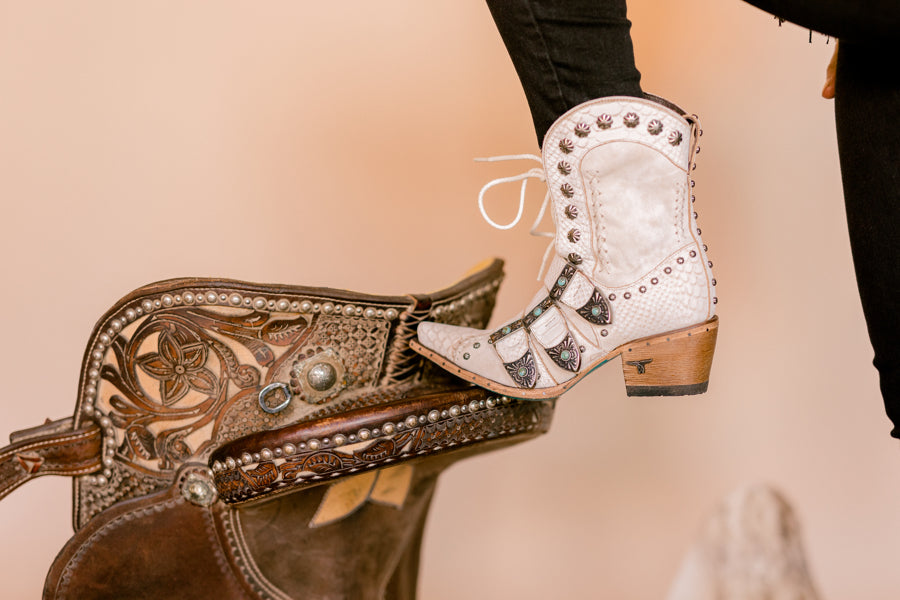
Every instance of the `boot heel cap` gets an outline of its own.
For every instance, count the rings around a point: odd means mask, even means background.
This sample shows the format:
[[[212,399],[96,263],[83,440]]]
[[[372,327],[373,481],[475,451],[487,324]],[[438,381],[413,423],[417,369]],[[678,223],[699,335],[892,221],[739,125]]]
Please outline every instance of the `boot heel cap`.
[[[707,391],[709,381],[700,383],[683,385],[657,386],[626,386],[626,392],[627,396],[679,396],[703,394]]]

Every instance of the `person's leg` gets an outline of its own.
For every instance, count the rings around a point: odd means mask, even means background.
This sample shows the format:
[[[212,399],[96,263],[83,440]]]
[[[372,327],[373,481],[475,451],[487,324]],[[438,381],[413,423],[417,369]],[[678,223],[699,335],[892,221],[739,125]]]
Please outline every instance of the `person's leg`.
[[[560,2],[556,0],[486,0],[522,84],[532,113],[539,144],[551,125],[567,110],[594,98],[619,95],[641,96],[640,74],[635,67],[625,0],[583,0]]]
[[[750,4],[804,27],[839,38],[835,108],[839,154],[849,232],[858,286],[887,414],[895,426],[891,435],[900,439],[900,345],[896,341],[900,335],[900,305],[896,293],[900,270],[900,98],[900,71],[882,66],[894,52],[900,26],[900,3],[895,0],[875,0],[863,4],[852,0],[745,0]]]
[[[897,297],[900,280],[900,71],[882,66],[895,49],[889,44],[862,44],[841,40],[838,57],[835,102],[838,144],[850,238],[860,295],[875,356],[874,363],[880,374],[881,389],[887,413],[895,425],[892,436],[900,438],[900,305]]]

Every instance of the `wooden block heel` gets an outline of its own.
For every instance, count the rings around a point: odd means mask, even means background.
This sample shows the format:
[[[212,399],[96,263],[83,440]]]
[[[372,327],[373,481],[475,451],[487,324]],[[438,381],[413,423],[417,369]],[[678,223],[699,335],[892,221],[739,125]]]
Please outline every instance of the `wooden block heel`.
[[[717,336],[718,318],[714,318],[702,324],[630,342],[621,348],[622,365],[627,396],[673,396],[706,393]]]

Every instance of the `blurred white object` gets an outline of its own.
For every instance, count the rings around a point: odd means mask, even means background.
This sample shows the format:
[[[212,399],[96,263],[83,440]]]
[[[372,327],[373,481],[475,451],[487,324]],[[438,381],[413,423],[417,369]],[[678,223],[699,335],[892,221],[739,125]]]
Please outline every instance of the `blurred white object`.
[[[766,485],[753,485],[735,491],[723,500],[704,525],[697,541],[687,554],[665,600],[820,600],[810,576],[803,550],[799,522],[791,506],[781,494]]]

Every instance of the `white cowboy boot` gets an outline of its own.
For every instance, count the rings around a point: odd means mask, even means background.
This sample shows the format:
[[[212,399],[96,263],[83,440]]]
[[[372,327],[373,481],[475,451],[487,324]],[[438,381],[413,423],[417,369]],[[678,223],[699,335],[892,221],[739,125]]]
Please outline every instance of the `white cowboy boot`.
[[[581,104],[557,119],[543,140],[543,166],[556,228],[552,259],[541,289],[523,312],[496,330],[480,330],[427,322],[420,323],[414,349],[460,377],[501,394],[517,398],[536,399],[558,396],[595,368],[621,355],[628,395],[680,395],[706,392],[717,330],[713,278],[692,207],[690,170],[699,130],[696,120],[665,101],[628,97],[606,97]]]

